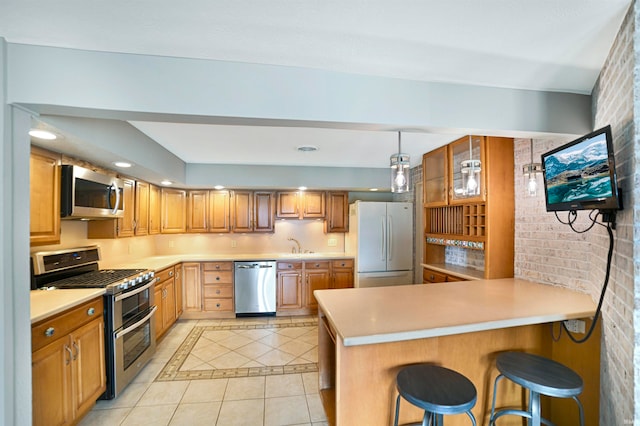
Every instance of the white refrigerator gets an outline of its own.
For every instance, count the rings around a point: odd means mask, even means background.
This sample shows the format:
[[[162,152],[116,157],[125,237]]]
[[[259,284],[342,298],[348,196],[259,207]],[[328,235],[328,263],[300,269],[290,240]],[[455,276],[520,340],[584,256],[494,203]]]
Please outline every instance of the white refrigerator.
[[[350,230],[346,237],[346,248],[348,252],[355,254],[355,287],[371,287],[413,284],[413,203],[399,202],[377,202],[357,201],[350,205]]]

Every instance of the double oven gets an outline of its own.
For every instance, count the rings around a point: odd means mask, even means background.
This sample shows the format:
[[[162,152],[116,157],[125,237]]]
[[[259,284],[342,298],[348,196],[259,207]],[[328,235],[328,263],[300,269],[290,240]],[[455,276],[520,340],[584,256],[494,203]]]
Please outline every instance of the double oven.
[[[155,337],[155,329],[154,272],[146,269],[99,269],[100,251],[98,245],[80,248],[46,252],[32,253],[32,289],[44,291],[58,289],[89,288],[104,288],[105,321],[105,355],[107,375],[107,389],[100,399],[112,399],[118,396],[154,355],[156,346]]]

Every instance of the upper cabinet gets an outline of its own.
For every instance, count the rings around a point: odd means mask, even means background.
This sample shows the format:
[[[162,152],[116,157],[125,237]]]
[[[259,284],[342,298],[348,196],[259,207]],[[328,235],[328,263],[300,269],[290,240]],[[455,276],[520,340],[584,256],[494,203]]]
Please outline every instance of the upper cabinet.
[[[230,202],[230,195],[229,191],[199,190],[188,190],[187,211],[187,231],[203,233],[206,232],[227,233],[231,231]]]
[[[328,192],[327,197],[327,213],[325,223],[325,233],[345,233],[349,231],[349,219],[348,192]]]
[[[238,233],[250,233],[254,232],[259,233],[267,233],[274,232],[275,206],[275,192],[269,191],[233,191],[232,200],[232,231]]]
[[[481,136],[465,136],[446,146],[423,155],[424,225],[425,237],[424,260],[426,264],[444,265],[446,270],[447,256],[446,246],[450,246],[480,252],[483,263],[485,279],[512,277],[514,256],[514,164],[513,139],[508,138]]]
[[[150,186],[147,182],[140,181],[135,182],[135,206],[134,213],[135,229],[134,231],[135,235],[149,235],[149,211],[150,203],[149,199],[150,193]]]
[[[161,193],[161,233],[182,233],[186,232],[186,213],[187,191],[182,189],[162,188]]]
[[[296,218],[300,219],[315,218],[325,218],[325,204],[326,196],[324,191],[294,191],[290,192],[277,192],[277,212],[276,214],[278,218]]]
[[[56,244],[60,242],[60,165],[61,159],[59,155],[32,146],[30,158],[30,241],[31,245]]]
[[[423,155],[423,194],[425,206],[433,207],[484,201],[487,193],[485,171],[487,165],[485,161],[485,145],[487,137],[479,136],[465,136],[445,146]]]
[[[149,235],[159,234],[161,230],[161,192],[159,186],[149,184],[149,218],[148,231]]]

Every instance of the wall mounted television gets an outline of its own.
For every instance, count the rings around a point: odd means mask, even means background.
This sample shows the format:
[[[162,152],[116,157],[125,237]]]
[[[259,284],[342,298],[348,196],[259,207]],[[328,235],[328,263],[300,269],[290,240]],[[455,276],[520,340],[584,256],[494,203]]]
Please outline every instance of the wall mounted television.
[[[543,178],[544,182],[546,207],[547,211],[607,210],[618,210],[622,209],[617,183],[611,126],[606,126],[550,151],[542,154]]]

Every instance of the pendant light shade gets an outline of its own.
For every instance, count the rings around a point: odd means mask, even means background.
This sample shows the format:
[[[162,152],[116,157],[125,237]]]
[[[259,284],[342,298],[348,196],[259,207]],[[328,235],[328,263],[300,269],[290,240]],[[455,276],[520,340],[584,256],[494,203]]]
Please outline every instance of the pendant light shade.
[[[534,197],[537,195],[538,189],[541,185],[539,181],[541,179],[542,171],[543,171],[541,163],[534,163],[533,158],[533,139],[530,139],[530,163],[523,166],[523,174],[527,177],[527,182],[525,188],[525,193],[527,196]]]
[[[402,153],[401,146],[401,132],[398,132],[398,153],[391,155],[390,159],[391,175],[391,191],[395,193],[403,193],[409,191],[410,181],[410,158],[408,154]]]

